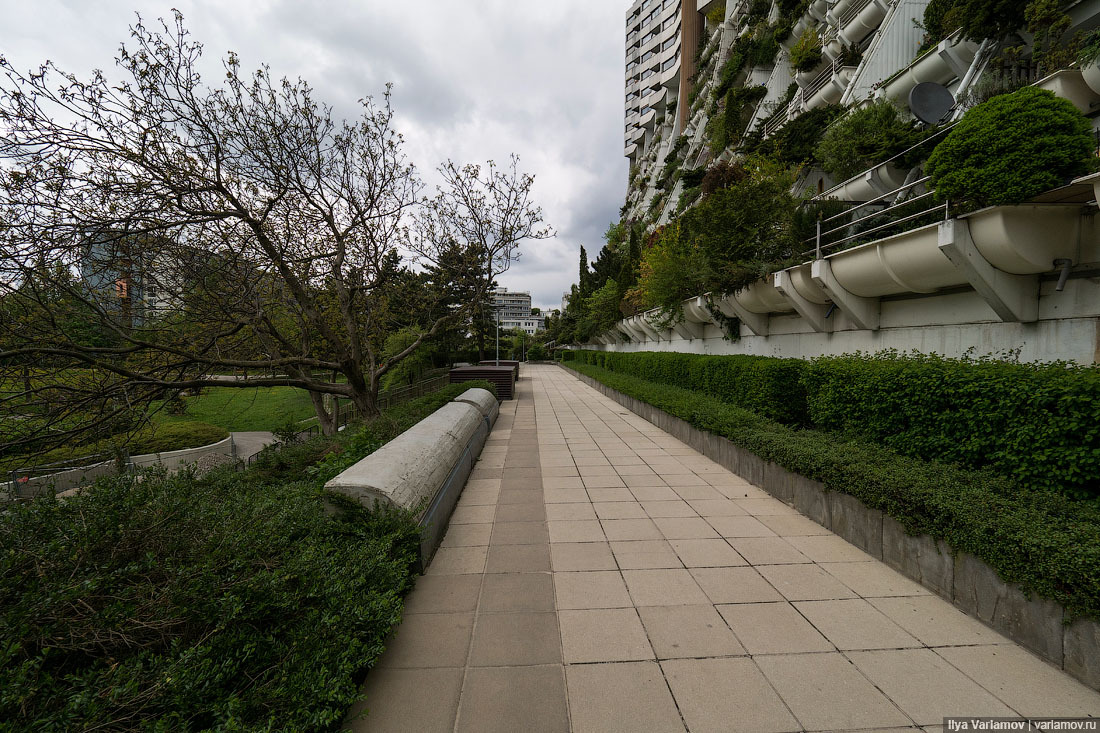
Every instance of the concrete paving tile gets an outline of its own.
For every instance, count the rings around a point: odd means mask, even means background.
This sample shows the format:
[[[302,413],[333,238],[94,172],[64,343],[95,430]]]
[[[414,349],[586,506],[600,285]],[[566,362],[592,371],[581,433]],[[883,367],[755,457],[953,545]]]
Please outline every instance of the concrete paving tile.
[[[501,490],[498,500],[498,504],[541,504],[544,500],[544,495],[543,490],[540,486],[535,488],[515,489],[505,488]]]
[[[667,501],[648,501],[650,500],[639,501],[640,505],[647,515],[652,518],[673,517],[693,517],[697,516],[695,510],[691,508],[688,503],[678,499]]]
[[[800,516],[799,512],[794,508],[775,498],[747,498],[743,499],[734,499],[737,505],[743,509],[748,514],[755,516]]]
[[[449,525],[484,523],[491,523],[495,518],[496,507],[491,505],[463,505],[456,507],[451,516],[449,521]]]
[[[746,480],[728,471],[723,472],[707,472],[703,474],[709,484],[716,487],[743,488],[747,489],[754,488],[752,484]]]
[[[585,466],[579,466],[578,471],[581,477],[585,479],[593,477],[608,476],[619,476],[614,466],[609,465]]]
[[[540,469],[544,480],[548,478],[557,477],[578,477],[579,475],[576,467],[572,466],[547,466]]]
[[[590,501],[587,491],[583,488],[562,488],[558,489],[545,489],[543,493],[544,502],[548,504],[561,503],[587,503]]]
[[[406,598],[404,611],[405,615],[421,613],[449,613],[473,611],[476,609],[481,588],[482,579],[481,575],[428,575],[417,578],[415,586]]]
[[[700,567],[691,569],[691,574],[713,604],[730,603],[756,603],[781,600],[779,593],[761,577],[757,571],[750,567]]]
[[[541,471],[539,467],[535,466],[527,467],[505,468],[502,475],[502,488],[504,487],[504,483],[510,479],[524,479],[537,478],[541,477]]]
[[[575,464],[579,468],[585,466],[609,466],[611,465],[607,458],[600,452],[574,452],[573,455]]]
[[[795,607],[827,638],[841,651],[855,650],[893,649],[922,646],[920,642],[903,630],[865,600],[860,599],[825,601],[806,601],[795,603]]]
[[[556,572],[553,577],[556,593],[557,609],[623,608],[633,606],[621,574],[617,571],[589,571],[587,572]]]
[[[621,487],[589,487],[587,490],[588,497],[593,502],[607,502],[622,501],[631,502],[636,501],[628,489]]]
[[[366,700],[355,705],[349,713],[349,720],[341,729],[353,733],[452,733],[455,723],[464,673],[462,668],[434,669],[390,669],[367,675],[363,690]],[[354,719],[363,710],[368,711],[365,717]],[[433,705],[424,705],[423,700],[431,698]]]
[[[469,663],[470,667],[556,664],[561,662],[560,645],[555,612],[516,612],[512,613],[479,613],[473,635]]]
[[[716,606],[718,610],[749,654],[785,654],[835,651],[835,647],[788,602],[752,603]]]
[[[541,522],[546,520],[545,504],[541,502],[528,504],[502,504],[498,506],[495,518],[496,522]]]
[[[640,731],[684,731],[678,711],[659,666],[654,662],[627,662],[606,664],[571,665],[566,668],[567,683],[572,729],[576,733],[636,733]]]
[[[611,548],[620,569],[647,569],[682,568],[683,564],[666,540],[642,540],[638,541],[610,541]]]
[[[839,563],[825,563],[821,565],[824,570],[838,579],[862,597],[911,596],[932,594],[928,590],[880,562],[843,562]]]
[[[746,560],[738,553],[723,539],[688,539],[669,541],[672,547],[686,567],[727,567],[748,565]]]
[[[688,606],[650,606],[637,609],[658,659],[729,656],[744,654],[744,649],[713,606],[708,604]]]
[[[861,675],[855,667],[839,653],[758,656],[754,660],[794,714],[807,730],[841,730],[883,727],[899,727],[913,725],[911,721],[895,707],[889,700]]]
[[[559,665],[516,668],[484,668],[470,669],[465,680],[456,728],[459,733],[514,733],[519,730],[528,733],[565,733],[569,730],[568,709],[563,678],[563,668]]]
[[[714,539],[719,538],[718,534],[704,519],[697,517],[665,517],[652,520],[665,538],[671,540],[694,539]]]
[[[485,573],[522,573],[547,572],[551,571],[550,556],[550,549],[548,544],[529,544],[525,545],[490,545],[485,569]]]
[[[538,521],[527,521],[513,522],[497,521],[493,526],[490,545],[518,545],[541,544],[549,542],[549,537],[546,522]]]
[[[596,520],[597,516],[591,503],[586,501],[574,503],[550,503],[546,504],[545,509],[548,520]]]
[[[742,537],[732,538],[728,541],[740,555],[753,565],[807,563],[812,562],[782,537]]]
[[[617,570],[617,566],[608,543],[604,541],[599,542],[561,543],[554,543],[550,545],[552,566],[555,573],[574,571],[607,570]]]
[[[857,668],[911,718],[919,724],[940,724],[945,716],[1002,717],[1013,717],[1013,711],[980,686],[928,649],[905,649],[901,650],[852,652],[848,655]]]
[[[659,474],[670,487],[674,488],[680,497],[686,500],[695,499],[715,499],[722,498],[722,494],[716,489],[708,484],[700,477],[694,474]]]
[[[511,468],[518,468],[522,467],[527,468],[531,467],[536,468],[540,467],[540,458],[537,450],[533,451],[521,451],[509,450],[503,464],[506,469]],[[498,460],[491,457],[489,460]]]
[[[716,499],[695,499],[687,502],[695,512],[704,517],[723,516],[740,516],[746,514],[745,510],[740,507],[736,502],[725,498],[720,498]]]
[[[624,570],[622,573],[635,606],[686,605],[706,604],[709,600],[687,569],[648,569],[646,570]]]
[[[873,557],[836,535],[821,535],[819,536],[794,536],[786,538],[788,542],[813,561],[819,563],[873,561]]]
[[[794,601],[803,600],[828,600],[853,598],[857,595],[835,578],[816,565],[797,564],[793,565],[762,565],[756,569],[788,600]]]
[[[707,520],[713,528],[724,537],[730,538],[739,537],[767,537],[776,536],[774,532],[753,516],[726,516],[724,517],[712,517]]]
[[[491,506],[495,509],[499,496],[500,488],[488,489],[470,489],[468,488],[463,491],[457,504],[455,509],[473,506]]]
[[[1004,645],[955,647],[938,648],[934,651],[1013,709],[1021,716],[1044,717],[1100,717],[1100,695],[1017,645]]]
[[[928,646],[942,646],[1011,643],[1007,639],[936,595],[889,598],[872,598],[868,601],[906,631]]]
[[[735,484],[727,486],[711,482],[710,478],[713,474],[703,474],[703,476],[722,496],[732,499],[771,498],[770,494],[762,489],[748,484]]]
[[[648,475],[626,474],[619,473],[627,487],[634,489],[636,488],[657,487],[668,487],[663,478],[653,474]],[[674,498],[679,498],[674,492],[668,491],[676,497]]]
[[[732,658],[667,660],[660,664],[688,728],[694,733],[777,733],[802,729],[752,660],[743,658]]]
[[[558,612],[564,658],[567,664],[625,661],[650,660],[656,658],[634,607],[618,609],[565,610]]]
[[[582,481],[586,489],[623,488],[625,491],[625,484],[619,476],[615,475],[609,475],[607,476],[594,476],[586,477],[582,476]]]
[[[604,502],[594,503],[592,506],[597,516],[601,519],[648,519],[648,516],[640,505],[634,502],[623,501],[621,502]]]
[[[478,609],[481,613],[511,612],[520,611],[553,611],[555,607],[554,584],[550,573],[509,573],[507,574],[489,574],[485,576]]]
[[[411,614],[406,616],[386,645],[386,649],[376,667],[384,668],[462,667],[466,664],[475,614],[466,612],[445,614]]]
[[[437,550],[425,572],[425,575],[483,573],[488,549],[485,545],[484,546],[460,547],[441,548]]]
[[[630,466],[644,466],[648,467],[643,458],[633,453],[629,455],[619,455],[609,456],[608,459],[611,464],[617,467]]]
[[[623,477],[632,476],[639,480],[660,480],[649,466],[644,464],[629,464],[627,465],[615,466],[618,474]],[[638,485],[664,485],[662,480],[660,483],[656,484],[639,483]]]
[[[832,535],[831,531],[802,515],[763,515],[756,518],[762,523],[778,535],[782,537],[824,535]]]
[[[604,533],[609,541],[624,540],[638,540],[661,539],[662,535],[652,519],[647,518],[641,519],[616,519],[600,520]],[[635,503],[630,506],[637,506]]]
[[[650,501],[661,501],[666,502],[671,501],[682,502],[680,496],[667,486],[647,486],[641,487],[635,486],[630,488],[631,493],[637,501],[643,502]],[[629,476],[627,480],[629,485]],[[690,516],[694,516],[694,512]]]
[[[497,468],[477,468],[473,470],[470,475],[470,480],[495,479],[500,480],[503,475],[503,470],[502,466]]]

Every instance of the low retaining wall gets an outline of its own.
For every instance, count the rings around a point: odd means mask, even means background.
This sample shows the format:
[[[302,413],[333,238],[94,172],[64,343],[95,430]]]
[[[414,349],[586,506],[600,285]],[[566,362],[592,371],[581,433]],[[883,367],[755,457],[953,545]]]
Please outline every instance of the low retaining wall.
[[[59,494],[90,483],[101,477],[116,474],[117,465],[115,461],[110,460],[44,475],[28,477],[26,481],[7,482],[7,488],[16,498],[27,499],[50,493]],[[211,454],[236,455],[232,435],[220,441],[202,446],[180,450],[131,456],[127,461],[127,465],[136,468],[143,468],[160,464],[169,470],[176,470]]]
[[[825,490],[824,485],[768,461],[720,436],[702,430],[643,401],[624,395],[581,373],[569,370],[577,378],[716,462],[802,512],[806,516],[949,601],[962,610],[1024,646],[1092,688],[1100,690],[1100,623],[1088,617],[1072,620],[1059,603],[1044,598],[1027,596],[1018,586],[1003,581],[994,569],[969,553],[955,552],[943,542],[928,535],[909,536],[899,522],[849,495]]]
[[[487,390],[475,388],[467,391],[326,483],[325,488],[340,493],[366,506],[387,505],[416,512],[421,529],[421,565],[426,566],[441,540],[460,493],[499,413],[497,399]]]

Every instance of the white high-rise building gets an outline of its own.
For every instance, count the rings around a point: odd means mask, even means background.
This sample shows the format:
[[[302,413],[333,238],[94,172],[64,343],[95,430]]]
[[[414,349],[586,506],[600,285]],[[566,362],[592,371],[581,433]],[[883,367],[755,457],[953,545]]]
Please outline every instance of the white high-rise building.
[[[498,313],[501,330],[511,330],[517,327],[530,335],[544,328],[544,315],[532,315],[530,291],[510,291],[505,287],[497,287],[491,295],[492,306]]]
[[[635,165],[663,126],[672,126],[677,132],[684,127],[688,110],[687,97],[695,71],[695,56],[704,24],[698,0],[635,0],[626,14],[625,130],[624,153]]]

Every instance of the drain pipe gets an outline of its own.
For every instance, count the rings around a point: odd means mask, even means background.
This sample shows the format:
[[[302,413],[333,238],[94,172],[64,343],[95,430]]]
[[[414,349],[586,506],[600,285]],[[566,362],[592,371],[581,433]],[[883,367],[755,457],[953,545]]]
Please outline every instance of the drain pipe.
[[[956,107],[951,117],[951,121],[961,118],[965,111],[959,104],[969,87],[977,78],[986,65],[985,55],[992,50],[993,43],[989,38],[982,41],[976,52],[970,67],[960,81],[955,93]]]
[[[1056,292],[1061,292],[1063,291],[1072,267],[1072,260],[1064,258],[1054,259],[1053,264],[1056,268],[1062,267],[1056,288]]]

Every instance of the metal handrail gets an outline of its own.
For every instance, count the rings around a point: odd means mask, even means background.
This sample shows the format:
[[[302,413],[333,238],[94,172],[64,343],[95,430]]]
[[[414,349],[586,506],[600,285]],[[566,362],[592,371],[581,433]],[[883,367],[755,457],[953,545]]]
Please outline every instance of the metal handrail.
[[[930,176],[926,176],[915,180],[896,189],[869,201],[861,203],[841,213],[829,217],[822,220],[822,224],[841,218],[850,214],[857,209],[872,205],[890,197],[932,180]],[[931,194],[931,191],[908,200],[902,203],[910,203]],[[850,226],[860,222],[856,221],[848,224]],[[878,212],[874,212],[872,216],[881,213],[882,209]]]
[[[841,28],[845,27],[861,12],[875,0],[856,0],[845,12],[838,20],[838,27]]]
[[[946,132],[950,131],[959,122],[954,122],[907,149],[898,153],[891,157],[874,165],[836,185],[811,199],[812,200],[823,200],[846,185],[860,178],[871,171],[883,165],[888,164],[904,156]]]
[[[949,210],[949,202],[943,203],[915,213],[848,236],[823,246],[819,244],[813,249],[802,252],[803,257],[814,255],[819,260],[823,252],[834,249],[847,242],[870,235],[896,225],[907,222],[940,210],[944,210],[945,218]],[[891,211],[919,200],[915,198],[887,208],[873,214],[869,218],[882,215]],[[848,227],[841,227],[832,231],[839,231]],[[854,222],[850,226],[859,222]]]

